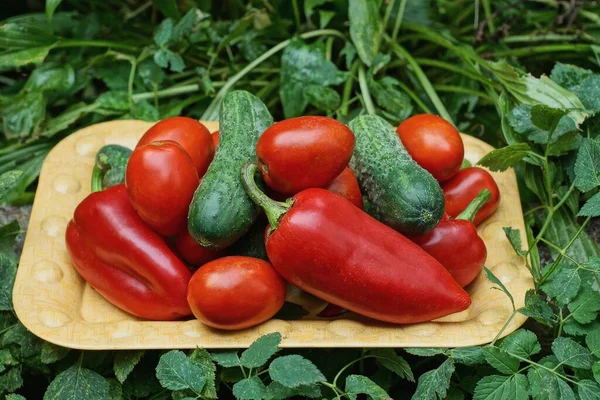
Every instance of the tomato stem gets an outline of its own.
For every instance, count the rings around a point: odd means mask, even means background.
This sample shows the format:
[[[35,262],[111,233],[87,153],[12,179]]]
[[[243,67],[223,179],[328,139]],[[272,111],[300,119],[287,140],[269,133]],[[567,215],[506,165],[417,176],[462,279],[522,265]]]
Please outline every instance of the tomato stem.
[[[292,201],[291,199],[284,202],[279,202],[270,198],[263,192],[260,189],[256,183],[254,177],[259,168],[256,163],[246,163],[242,168],[242,182],[249,197],[259,206],[265,211],[271,230],[276,230],[281,219],[292,206]]]
[[[487,189],[482,189],[479,193],[469,204],[455,219],[460,219],[467,220],[472,222],[477,212],[489,201],[491,197],[491,192]]]

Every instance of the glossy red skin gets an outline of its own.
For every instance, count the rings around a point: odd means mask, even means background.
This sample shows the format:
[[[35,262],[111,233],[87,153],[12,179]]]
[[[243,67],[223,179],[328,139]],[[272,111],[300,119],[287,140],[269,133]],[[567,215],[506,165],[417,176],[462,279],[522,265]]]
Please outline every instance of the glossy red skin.
[[[175,247],[178,254],[183,260],[192,265],[198,267],[221,256],[223,251],[217,251],[200,246],[192,237],[187,230],[185,230],[175,237]]]
[[[334,318],[342,315],[348,312],[348,310],[330,303],[318,314],[317,315],[318,317],[327,318]]]
[[[363,201],[358,181],[351,169],[346,167],[339,176],[335,178],[325,189],[340,195],[348,200],[362,210],[363,208]]]
[[[66,232],[66,246],[74,267],[85,280],[109,302],[123,310],[141,318],[164,321],[175,320],[191,315],[191,311],[186,300],[187,288],[191,275],[187,267],[169,248],[165,241],[142,221],[130,203],[125,186],[120,184],[99,192],[92,193],[81,202],[75,210],[73,219],[69,222]]]
[[[438,181],[442,182],[454,176],[460,169],[464,155],[464,145],[457,129],[441,117],[430,114],[420,114],[411,117],[402,122],[396,130],[403,144],[408,152],[417,163],[432,174]]]
[[[329,184],[342,172],[349,162],[353,152],[355,141],[353,132],[345,125],[331,118],[316,116],[305,116],[284,120],[276,123],[267,129],[258,140],[256,150],[259,168],[264,181],[272,189],[283,194],[293,194],[308,188],[323,187]]]
[[[190,203],[194,193],[199,184],[198,174],[192,160],[185,150],[177,143],[173,141],[161,141],[138,147],[132,152],[126,168],[125,184],[132,204],[142,219],[157,232],[165,236],[172,236],[187,230],[187,217]]]
[[[476,214],[473,223],[477,226],[495,212],[498,207],[500,200],[500,191],[494,179],[488,171],[477,167],[470,167],[459,171],[454,177],[442,184],[445,200],[445,211],[450,217],[454,218],[460,214],[478,194],[482,189],[488,189],[491,194],[491,198]]]
[[[484,242],[479,236],[475,226],[471,221],[460,219],[441,220],[436,228],[428,234],[410,238],[417,244],[435,258],[445,267],[460,286],[464,287],[473,281],[481,272],[487,256],[487,250]]]
[[[219,139],[219,131],[217,130],[211,134],[211,136],[215,150],[216,152],[217,145],[218,147]]]
[[[180,144],[190,156],[197,170],[198,176],[202,178],[214,156],[215,148],[211,135],[207,128],[198,121],[191,118],[178,116],[165,119],[152,126],[143,136],[138,143],[136,147],[140,147],[156,141],[172,140]]]
[[[362,315],[386,322],[405,324],[427,321],[461,311],[469,307],[472,299],[453,279],[447,270],[435,259],[406,237],[368,215],[343,198],[323,189],[307,189],[294,196],[293,206],[280,220],[279,226],[266,239],[266,248],[269,259],[281,276],[293,285],[326,301]]]
[[[196,271],[190,281],[188,291],[188,301],[194,315],[203,323],[214,328],[226,330],[236,330],[248,328],[264,322],[274,316],[284,303],[286,295],[286,284],[273,268],[271,264],[261,259],[239,256],[230,256],[217,259],[206,264]]]

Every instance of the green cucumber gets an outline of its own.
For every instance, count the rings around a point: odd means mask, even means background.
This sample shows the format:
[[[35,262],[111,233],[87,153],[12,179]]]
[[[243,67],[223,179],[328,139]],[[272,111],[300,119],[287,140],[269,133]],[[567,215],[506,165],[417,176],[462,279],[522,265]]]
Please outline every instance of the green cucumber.
[[[188,217],[188,228],[192,236],[201,246],[216,249],[223,249],[240,239],[250,228],[259,214],[260,208],[248,197],[241,181],[241,169],[245,163],[251,161],[256,162],[256,144],[260,135],[273,123],[273,118],[262,101],[247,91],[237,90],[227,94],[221,104],[219,119],[219,144],[214,158],[195,193],[191,202]]]
[[[422,235],[432,230],[439,222],[444,212],[445,202],[442,190],[436,179],[413,160],[402,144],[392,125],[382,118],[374,115],[362,115],[352,120],[349,125],[356,138],[355,149],[349,165],[358,179],[362,192],[370,202],[369,212],[372,216],[401,233],[408,235]]]

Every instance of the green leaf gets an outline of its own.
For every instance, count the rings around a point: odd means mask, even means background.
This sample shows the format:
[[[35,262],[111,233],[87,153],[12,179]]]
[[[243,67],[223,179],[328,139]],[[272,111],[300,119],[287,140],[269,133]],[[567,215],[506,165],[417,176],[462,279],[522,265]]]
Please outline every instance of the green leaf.
[[[129,110],[130,105],[127,91],[114,90],[110,90],[101,94],[96,100],[95,103],[97,106],[105,109],[119,111],[125,111]]]
[[[307,20],[309,20],[312,16],[314,14],[314,10],[320,6],[325,4],[328,3],[332,2],[332,0],[305,0],[304,3],[304,13]]]
[[[387,392],[366,376],[356,375],[349,375],[346,379],[345,391],[351,400],[356,400],[359,394],[366,394],[371,400],[386,400],[390,398]]]
[[[62,347],[48,342],[44,342],[41,349],[41,353],[40,358],[42,363],[47,364],[52,364],[66,357],[71,350],[68,348]]]
[[[444,399],[450,386],[450,380],[455,368],[454,363],[452,359],[446,359],[437,369],[426,372],[419,377],[416,391],[411,400],[417,400]]]
[[[214,352],[210,354],[212,359],[218,364],[224,367],[235,367],[241,365],[239,355],[238,357],[237,351],[225,351],[223,352]]]
[[[66,91],[72,88],[75,82],[75,73],[73,67],[68,64],[60,64],[52,62],[48,62],[43,64],[35,69],[30,75],[25,84],[22,90],[27,91],[33,91],[37,90],[42,91]]]
[[[382,348],[380,349],[374,349],[369,351],[369,355],[376,356],[376,362],[385,368],[395,373],[398,377],[406,379],[414,383],[414,376],[408,363],[405,359],[398,355],[394,349],[390,348]]]
[[[593,364],[592,369],[594,378],[599,384],[600,382],[600,361],[597,361]]]
[[[485,377],[478,382],[475,390],[473,400],[504,400],[508,399],[515,400],[527,400],[529,396],[528,384],[526,376],[521,374],[517,374],[510,376],[491,375]]]
[[[511,302],[513,309],[515,309],[515,305],[514,300],[511,294],[503,283],[485,266],[483,266],[483,269],[488,280],[499,287],[501,291],[503,291],[509,298]]]
[[[494,347],[485,347],[483,350],[484,356],[487,362],[501,373],[509,375],[517,372],[519,368],[519,360],[516,358],[510,355],[504,350],[500,348]]]
[[[12,393],[14,394],[10,394],[6,395],[5,400],[26,400],[26,398],[21,395]]]
[[[237,400],[261,400],[266,397],[267,389],[259,377],[253,375],[253,377],[241,380],[233,385],[233,393]]]
[[[167,49],[160,49],[154,54],[153,58],[156,64],[165,69],[169,68],[172,72],[181,72],[185,69],[185,64],[183,59],[180,55],[173,52]]]
[[[477,165],[486,167],[492,171],[504,171],[513,166],[523,159],[532,150],[527,143],[517,143],[498,149],[492,151],[487,154],[477,162]]]
[[[589,70],[573,65],[556,62],[551,72],[550,77],[553,81],[565,88],[571,90],[575,87],[579,85],[584,79],[593,74],[593,72]]]
[[[156,8],[158,8],[162,14],[169,18],[178,19],[180,18],[180,13],[177,4],[177,0],[152,0],[152,2]]]
[[[32,92],[26,92],[12,97],[11,102],[0,109],[0,116],[2,117],[4,132],[7,138],[23,138],[29,136],[33,131],[37,129],[42,120],[44,119],[46,110],[46,100],[41,92],[36,91]]]
[[[586,78],[577,86],[572,89],[572,90],[577,96],[581,101],[587,110],[593,113],[600,111],[600,99],[598,98],[598,94],[600,90],[600,74],[595,74]]]
[[[271,400],[280,400],[287,399],[291,398],[295,396],[301,396],[311,398],[317,398],[321,396],[321,387],[317,384],[307,385],[303,385],[293,388],[289,388],[284,386],[277,382],[271,382],[267,388],[267,398]]]
[[[552,372],[534,365],[529,370],[527,375],[533,399],[540,400],[553,400],[557,399],[566,400],[575,400],[575,394],[566,382],[560,377],[557,371]],[[541,364],[551,369],[557,366],[557,363],[548,361],[540,361]]]
[[[272,361],[269,367],[269,373],[272,380],[278,382],[287,387],[297,387],[301,385],[307,385],[327,380],[316,366],[310,361],[299,355],[288,355],[286,356],[279,357]]]
[[[577,386],[578,390],[578,393],[580,400],[600,400],[600,386],[595,382],[591,380],[584,379],[579,381]]]
[[[336,15],[337,14],[333,11],[319,10],[319,27],[322,29],[326,27]]]
[[[594,331],[586,336],[585,342],[589,349],[592,355],[600,358],[600,331]]]
[[[572,131],[565,134],[561,136],[554,142],[549,145],[548,150],[548,156],[560,156],[572,150],[579,148],[582,138],[580,134],[576,131]]]
[[[24,382],[22,377],[23,367],[22,365],[17,365],[12,367],[7,371],[0,376],[0,393],[5,392],[13,392],[23,386]],[[71,399],[76,400],[73,398],[68,398]],[[43,398],[46,400],[46,397]]]
[[[346,41],[344,45],[344,46],[340,52],[340,56],[344,56],[345,58],[345,63],[346,69],[350,69],[353,62],[355,58],[357,53],[356,49],[353,44],[349,41]]]
[[[117,353],[114,360],[113,369],[116,377],[120,383],[123,383],[126,379],[128,375],[132,372],[134,368],[138,363],[144,354],[144,350],[134,350],[132,351],[121,351]]]
[[[211,356],[206,350],[201,348],[196,348],[192,353],[189,358],[198,365],[202,371],[203,375],[206,379],[206,383],[201,393],[201,397],[205,399],[217,399],[216,384],[215,382],[216,378],[216,366],[212,361]]]
[[[43,62],[47,56],[49,52],[53,49],[54,45],[49,45],[47,46],[43,46],[5,52],[0,53],[0,72],[6,71],[31,64],[37,65]]]
[[[580,216],[591,217],[596,217],[600,216],[600,191],[593,196],[589,199],[586,202],[576,216],[582,217]]]
[[[378,9],[378,2],[375,0],[349,0],[349,5],[348,14],[350,22],[350,36],[359,56],[365,65],[370,66],[378,51],[382,33],[382,25],[380,21]]]
[[[457,348],[450,350],[449,358],[450,357],[456,362],[464,365],[471,366],[477,365],[485,363],[485,359],[482,347],[473,346],[471,347],[467,347]]]
[[[176,41],[181,41],[183,38],[191,33],[193,29],[200,20],[203,14],[196,8],[190,8],[188,11],[174,27],[172,37],[171,35],[171,40]]]
[[[535,334],[529,330],[523,329],[519,329],[502,340],[500,348],[507,352],[526,359],[529,359],[531,355],[537,354],[541,351],[541,347]]]
[[[575,164],[575,184],[578,189],[583,192],[587,192],[596,187],[600,186],[600,141],[594,139],[584,138],[577,154],[577,158]]]
[[[577,294],[581,286],[581,279],[577,267],[571,264],[564,264],[561,268],[557,268],[548,279],[540,288],[550,296],[557,299],[562,304],[569,304]]]
[[[569,318],[564,324],[563,328],[565,332],[569,335],[576,336],[584,336],[596,331],[600,329],[600,322],[596,321],[592,321],[591,323],[586,324],[582,324],[578,322],[573,318]]]
[[[568,113],[568,110],[563,109],[559,108],[554,108],[541,104],[534,104],[531,109],[531,122],[538,128],[551,133],[555,130],[558,124],[562,117]]]
[[[568,304],[568,308],[573,318],[577,321],[583,324],[586,324],[594,320],[597,316],[600,309],[600,294],[591,290],[586,290],[580,292],[573,300],[572,302]]]
[[[2,339],[2,344],[5,348],[10,345],[14,345],[18,346],[18,349],[22,358],[27,358],[39,354],[43,343],[41,339],[34,335],[19,322],[5,333]]]
[[[570,338],[562,337],[557,337],[552,344],[552,351],[560,362],[575,368],[579,368],[590,369],[594,361],[593,357],[587,349]]]
[[[159,113],[156,108],[145,101],[135,103],[134,109],[132,115],[135,118],[151,122],[159,121]]]
[[[410,97],[399,88],[399,82],[395,79],[391,77],[385,77],[376,81],[370,77],[367,82],[369,90],[373,96],[377,105],[383,109],[389,112],[396,118],[401,121],[410,116],[413,110]]]
[[[522,244],[521,233],[519,229],[515,229],[511,227],[503,227],[506,236],[514,250],[516,254],[523,257],[528,253],[522,249]]]
[[[274,319],[291,320],[298,320],[310,314],[309,311],[306,310],[299,304],[287,301],[285,301],[281,309],[275,314]]]
[[[338,93],[334,90],[330,88],[318,85],[312,84],[304,88],[303,95],[305,99],[308,103],[321,110],[326,111],[332,111],[340,106],[341,99]]]
[[[311,84],[326,87],[339,84],[343,82],[347,79],[347,74],[338,70],[337,66],[331,62],[326,60],[324,54],[323,49],[317,42],[311,45],[307,45],[299,39],[293,39],[291,43],[285,49],[281,58],[281,80],[280,95],[285,118],[295,117],[301,115],[307,106],[308,102],[304,96],[304,89]]]
[[[20,170],[11,170],[13,171],[8,171],[0,175],[0,201],[4,199],[16,185],[18,183],[20,176],[24,173]]]
[[[185,355],[182,351],[177,350],[173,350],[161,356],[158,364],[156,368],[156,375],[161,385],[166,389],[175,390],[192,389],[196,394],[200,394],[206,383],[206,379],[203,375],[202,369]]]
[[[55,11],[62,1],[63,0],[46,0],[45,10],[48,20],[52,20]]]
[[[57,375],[48,387],[44,395],[44,400],[79,400],[83,399],[90,400],[105,400],[109,398],[109,384],[106,379],[94,371],[74,365]]]
[[[443,354],[447,354],[447,350],[442,348],[414,348],[408,347],[410,348],[404,348],[404,350],[410,354],[411,354],[424,357],[429,357]]]
[[[262,336],[250,345],[248,349],[241,354],[240,362],[244,367],[251,368],[257,368],[265,365],[270,358],[279,350],[279,345],[281,342],[281,334],[277,332]]]

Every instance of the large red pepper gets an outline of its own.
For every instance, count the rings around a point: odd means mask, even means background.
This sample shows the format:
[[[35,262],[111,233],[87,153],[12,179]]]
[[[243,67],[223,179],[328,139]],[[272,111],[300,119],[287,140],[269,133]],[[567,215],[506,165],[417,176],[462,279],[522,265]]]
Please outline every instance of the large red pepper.
[[[304,190],[285,202],[276,202],[265,195],[255,184],[254,177],[258,167],[254,164],[248,164],[243,169],[243,181],[250,197],[264,209],[269,221],[271,230],[266,240],[266,248],[269,259],[278,273],[295,286],[324,300],[362,315],[386,322],[407,324],[427,321],[465,310],[471,303],[470,297],[453,279],[446,269],[435,259],[406,237],[371,217],[345,199],[326,190],[317,188]]]
[[[483,189],[480,193],[456,219],[444,219],[428,234],[410,238],[417,244],[440,262],[450,273],[460,286],[464,287],[473,281],[481,272],[487,256],[487,251],[484,241],[480,238],[472,221],[476,213],[489,201],[491,196],[489,190]]]
[[[173,320],[192,315],[187,300],[187,286],[192,274],[181,260],[177,258],[163,239],[143,222],[134,209],[129,200],[126,188],[122,183],[102,191],[90,194],[75,209],[74,216],[67,226],[66,235],[67,250],[76,269],[87,282],[112,304],[138,317],[154,320]]]

